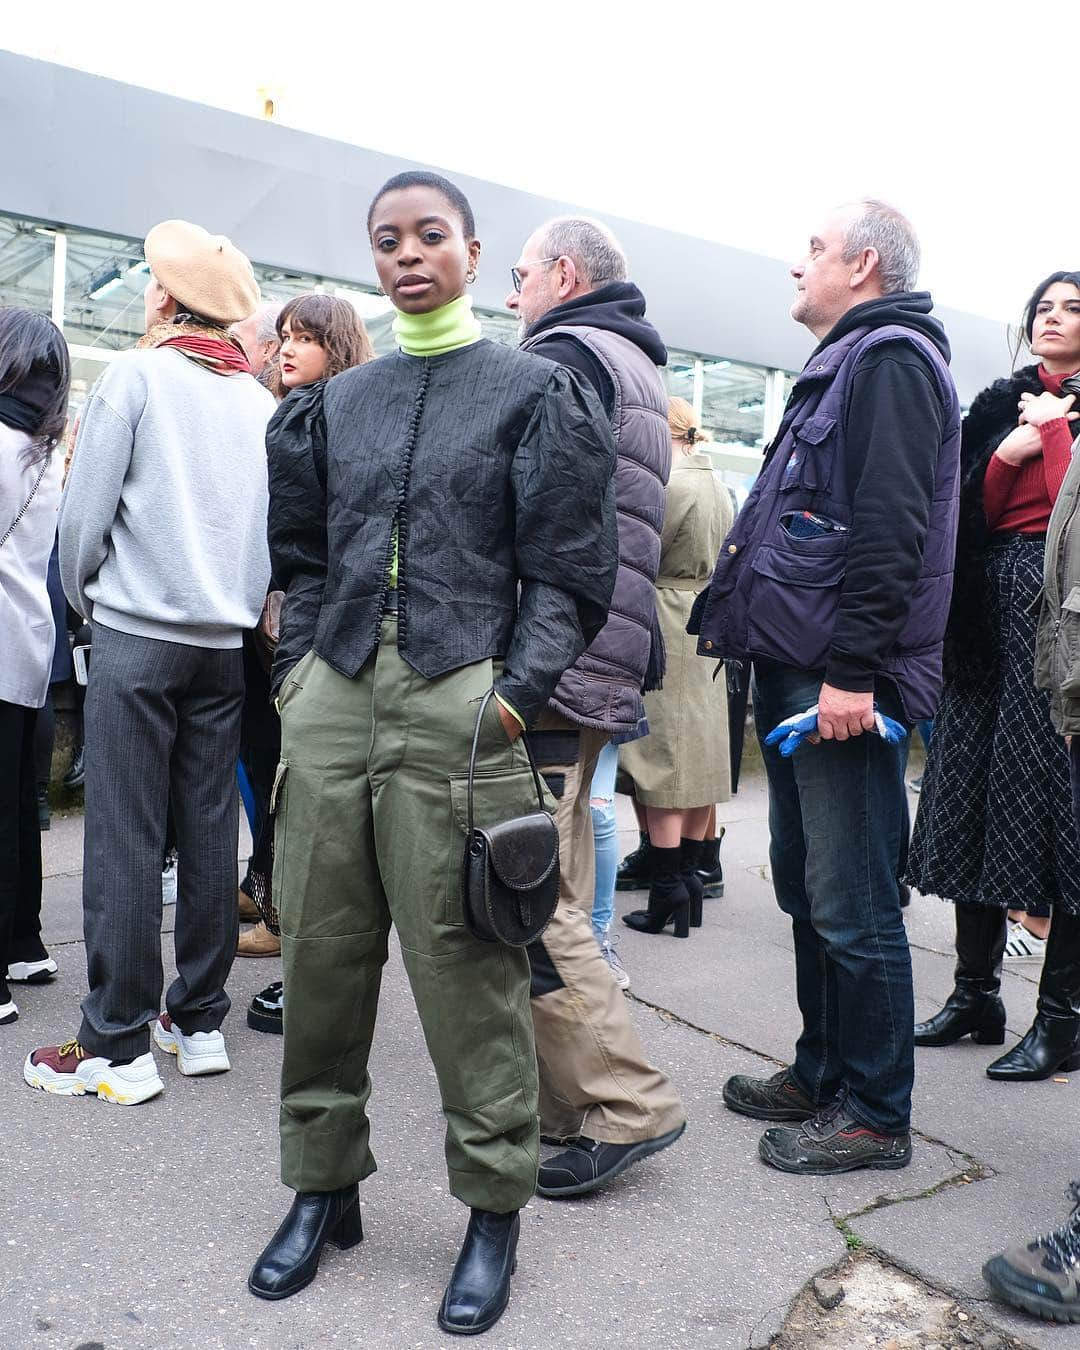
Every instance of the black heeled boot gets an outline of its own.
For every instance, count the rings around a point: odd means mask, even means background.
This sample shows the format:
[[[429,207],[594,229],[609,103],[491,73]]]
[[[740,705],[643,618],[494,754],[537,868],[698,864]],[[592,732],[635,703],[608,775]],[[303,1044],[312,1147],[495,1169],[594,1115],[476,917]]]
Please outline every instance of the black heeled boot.
[[[1080,918],[1054,909],[1039,988],[1036,1017],[1030,1030],[1016,1046],[987,1067],[986,1072],[991,1079],[1009,1081],[1036,1081],[1046,1079],[1059,1072],[1080,1070]]]
[[[331,1192],[298,1192],[286,1217],[254,1266],[248,1281],[249,1290],[258,1297],[270,1300],[282,1299],[297,1293],[311,1283],[316,1274],[323,1246],[328,1242],[344,1251],[360,1242],[363,1235],[357,1183]]]
[[[705,898],[722,898],[724,894],[724,876],[720,856],[721,845],[725,834],[725,827],[720,827],[715,838],[702,840],[701,854],[696,873],[703,883]]]
[[[464,1241],[438,1312],[438,1324],[444,1331],[456,1334],[479,1334],[493,1326],[503,1314],[509,1302],[511,1277],[516,1267],[516,1251],[520,1228],[519,1212],[499,1213],[473,1208]]]
[[[998,1045],[1005,1043],[1005,1008],[999,995],[1001,967],[1007,928],[1005,912],[988,906],[956,903],[956,963],[954,990],[939,1013],[915,1027],[914,1042],[921,1046],[945,1046],[956,1042],[969,1034],[977,1044]]]
[[[701,862],[702,841],[682,838],[680,844],[680,874],[689,895],[689,923],[691,927],[702,927],[704,884],[698,873]]]
[[[647,911],[635,911],[623,916],[623,922],[637,931],[653,934],[661,933],[667,923],[674,917],[674,936],[682,938],[689,937],[690,894],[681,875],[680,851],[679,847],[664,849],[653,847],[654,870]]]
[[[617,867],[615,889],[620,890],[634,890],[645,889],[650,883],[652,872],[652,846],[647,832],[639,832],[639,847],[626,856]]]

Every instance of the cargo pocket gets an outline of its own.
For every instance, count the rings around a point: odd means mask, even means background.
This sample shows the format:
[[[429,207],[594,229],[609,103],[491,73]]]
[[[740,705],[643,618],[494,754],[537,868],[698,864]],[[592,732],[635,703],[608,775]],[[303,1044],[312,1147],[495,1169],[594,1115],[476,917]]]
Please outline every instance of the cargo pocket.
[[[534,779],[522,747],[519,763],[507,768],[477,770],[473,782],[474,824],[479,827],[488,827],[538,810],[538,802]],[[446,890],[445,921],[453,925],[463,925],[462,871],[468,836],[468,771],[448,776],[451,810],[451,821]],[[554,814],[555,799],[545,785],[543,806]]]
[[[1075,699],[1080,696],[1080,585],[1071,589],[1063,600],[1054,643],[1053,678],[1055,691],[1062,697]]]
[[[831,533],[816,539],[787,540],[785,548],[762,546],[751,560],[753,576],[749,606],[749,648],[802,669],[813,669],[825,665],[839,593],[846,571],[847,534]],[[765,616],[768,628],[758,628],[756,615]]]
[[[799,425],[791,428],[795,443],[783,472],[781,486],[783,490],[799,487],[812,492],[828,491],[832,475],[833,447],[830,442],[837,423],[836,417],[828,415],[809,417]]]

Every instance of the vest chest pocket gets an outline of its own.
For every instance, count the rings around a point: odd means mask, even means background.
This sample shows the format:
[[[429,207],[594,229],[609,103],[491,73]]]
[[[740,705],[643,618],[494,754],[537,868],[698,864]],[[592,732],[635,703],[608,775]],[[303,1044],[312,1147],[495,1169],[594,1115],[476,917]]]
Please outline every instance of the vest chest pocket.
[[[813,492],[827,492],[831,482],[837,420],[833,415],[819,415],[808,418],[792,428],[793,444],[782,476],[781,489],[800,487]]]

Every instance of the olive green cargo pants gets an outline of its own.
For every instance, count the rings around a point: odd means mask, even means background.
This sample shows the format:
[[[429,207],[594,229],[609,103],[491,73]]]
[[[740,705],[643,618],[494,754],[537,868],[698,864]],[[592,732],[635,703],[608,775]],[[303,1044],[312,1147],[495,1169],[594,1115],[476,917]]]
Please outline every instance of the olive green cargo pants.
[[[391,921],[397,929],[406,969],[442,1094],[450,1191],[465,1204],[496,1212],[518,1210],[534,1195],[538,1157],[538,1084],[529,996],[529,963],[524,951],[477,940],[463,924],[459,873],[465,842],[468,757],[480,698],[493,682],[490,659],[428,681],[398,655],[396,614],[384,619],[378,651],[356,678],[348,680],[310,652],[285,679],[280,698],[283,755],[278,771],[274,888],[281,919],[285,1001],[280,1127],[283,1183],[298,1191],[325,1191],[347,1185],[374,1172],[366,1107],[371,1089],[368,1062]],[[480,736],[475,799],[478,825],[535,810],[535,790],[523,747],[509,743],[491,699]]]

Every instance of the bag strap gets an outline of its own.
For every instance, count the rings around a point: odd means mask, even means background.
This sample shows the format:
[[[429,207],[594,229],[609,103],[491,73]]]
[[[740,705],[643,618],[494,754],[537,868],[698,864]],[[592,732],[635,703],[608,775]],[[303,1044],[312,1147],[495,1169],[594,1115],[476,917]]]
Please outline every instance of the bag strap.
[[[471,838],[474,830],[474,777],[480,732],[483,716],[489,702],[495,695],[493,688],[488,690],[481,701],[476,721],[470,756],[468,775],[467,808],[468,831]],[[524,745],[536,787],[539,809],[546,810],[543,792],[543,784],[536,765],[526,732],[523,730],[520,739]]]
[[[34,499],[49,464],[49,456],[46,455],[34,484],[26,500],[23,504],[11,525],[0,539],[0,548],[4,545],[10,537]]]

